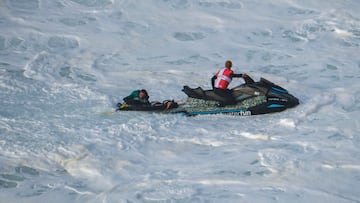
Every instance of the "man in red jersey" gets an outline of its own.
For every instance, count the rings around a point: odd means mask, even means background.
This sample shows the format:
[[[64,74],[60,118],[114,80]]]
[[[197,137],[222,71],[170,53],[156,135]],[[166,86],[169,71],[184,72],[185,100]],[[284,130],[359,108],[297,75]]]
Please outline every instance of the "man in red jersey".
[[[232,66],[232,62],[228,59],[225,63],[225,67],[218,70],[215,75],[211,78],[212,86],[214,90],[214,93],[225,99],[225,101],[216,105],[221,106],[236,104],[236,100],[235,99],[232,95],[232,91],[228,89],[227,89],[230,83],[234,77],[239,77],[243,78],[246,82],[247,83],[251,83],[255,82],[245,73],[241,74],[236,74],[231,70]]]

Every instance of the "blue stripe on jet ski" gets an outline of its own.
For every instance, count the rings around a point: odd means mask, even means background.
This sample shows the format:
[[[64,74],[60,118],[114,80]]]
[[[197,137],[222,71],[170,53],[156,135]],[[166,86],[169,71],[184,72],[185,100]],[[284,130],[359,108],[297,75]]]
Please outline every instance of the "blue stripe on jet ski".
[[[269,108],[280,108],[284,107],[284,105],[278,104],[272,104],[266,107]]]
[[[273,90],[283,93],[288,93],[288,91],[286,90],[281,89],[274,87],[272,87]]]

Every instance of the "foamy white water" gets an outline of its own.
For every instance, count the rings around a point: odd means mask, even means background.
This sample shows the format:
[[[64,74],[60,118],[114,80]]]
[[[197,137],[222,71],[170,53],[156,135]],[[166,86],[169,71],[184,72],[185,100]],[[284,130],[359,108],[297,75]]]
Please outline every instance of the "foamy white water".
[[[277,0],[272,1],[248,0],[144,0],[0,0],[0,202],[337,202],[360,202],[359,188],[360,178],[360,111],[360,59],[360,3],[356,0],[339,1]],[[101,113],[113,110],[116,103],[135,89],[145,88],[149,91],[151,100],[186,99],[181,86],[210,88],[211,75],[228,59],[232,59],[236,72],[246,72],[257,80],[262,76],[284,87],[300,99],[301,104],[295,108],[280,113],[247,117],[236,117],[219,115],[191,117],[135,112],[124,112],[108,115]],[[233,80],[232,85],[243,81]]]

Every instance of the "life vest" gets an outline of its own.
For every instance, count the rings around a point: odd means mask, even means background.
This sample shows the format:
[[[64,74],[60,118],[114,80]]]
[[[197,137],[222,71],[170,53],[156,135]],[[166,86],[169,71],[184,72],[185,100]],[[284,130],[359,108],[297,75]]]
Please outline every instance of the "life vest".
[[[229,84],[232,80],[231,74],[232,76],[233,72],[231,69],[227,68],[223,68],[219,70],[218,71],[215,75],[217,78],[215,84],[215,88],[223,89],[227,89],[227,88]]]

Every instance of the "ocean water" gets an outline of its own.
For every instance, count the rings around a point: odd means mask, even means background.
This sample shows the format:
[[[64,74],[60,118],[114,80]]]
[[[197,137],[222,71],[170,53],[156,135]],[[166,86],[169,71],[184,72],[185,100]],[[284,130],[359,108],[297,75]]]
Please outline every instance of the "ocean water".
[[[360,202],[360,57],[360,2],[356,0],[274,0],[270,1],[252,0],[0,0],[0,202],[254,202],[328,202],[345,203]],[[219,115],[190,117],[139,112],[121,112],[109,115],[103,113],[113,110],[116,103],[135,89],[147,88],[151,100],[186,99],[181,86],[211,88],[210,79],[228,58],[233,61],[235,72],[247,73],[256,80],[263,77],[287,89],[302,101],[298,107],[278,113],[258,116],[239,117]],[[241,79],[234,79],[232,85],[242,83]]]

